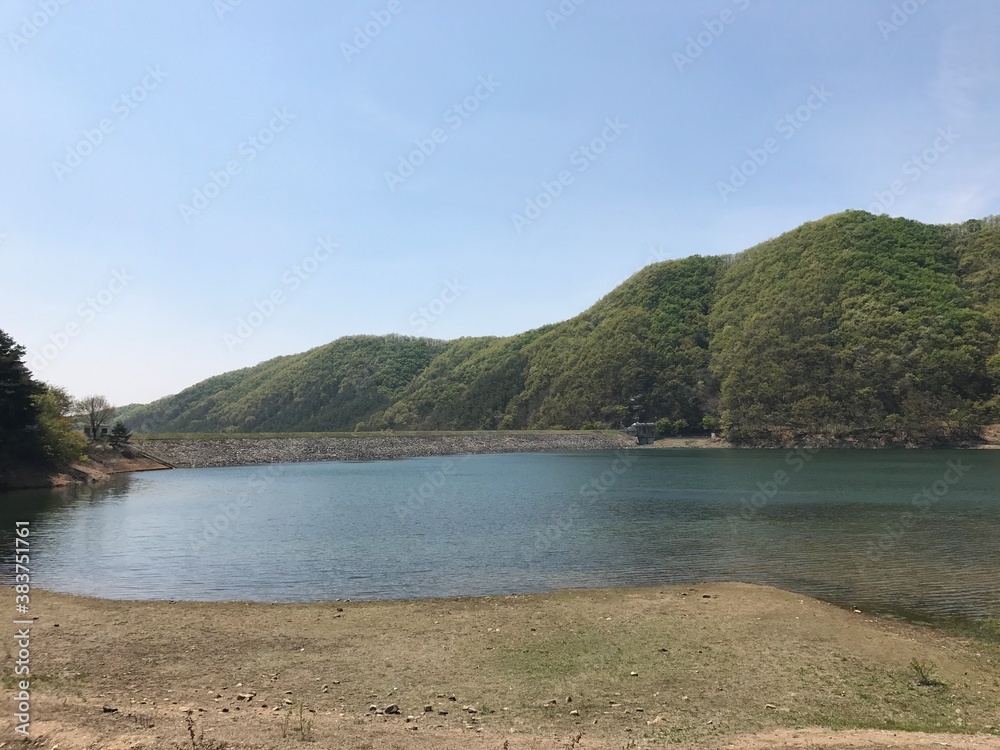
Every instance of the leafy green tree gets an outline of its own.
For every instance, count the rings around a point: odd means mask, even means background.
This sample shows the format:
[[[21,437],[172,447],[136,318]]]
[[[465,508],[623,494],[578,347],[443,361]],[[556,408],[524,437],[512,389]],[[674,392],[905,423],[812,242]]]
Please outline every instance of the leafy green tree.
[[[74,401],[64,389],[49,385],[39,394],[34,397],[35,404],[38,411],[38,433],[43,454],[48,463],[56,467],[64,467],[80,458],[86,445],[86,437],[76,427],[74,417]]]
[[[667,436],[673,434],[673,422],[668,418],[661,418],[656,421],[656,432],[658,436]]]
[[[720,422],[719,418],[713,415],[706,415],[701,422],[701,427],[704,432],[717,432],[720,428]]]
[[[79,400],[76,407],[80,415],[89,425],[91,440],[98,440],[102,429],[115,414],[116,410],[107,398],[101,395],[91,395]]]

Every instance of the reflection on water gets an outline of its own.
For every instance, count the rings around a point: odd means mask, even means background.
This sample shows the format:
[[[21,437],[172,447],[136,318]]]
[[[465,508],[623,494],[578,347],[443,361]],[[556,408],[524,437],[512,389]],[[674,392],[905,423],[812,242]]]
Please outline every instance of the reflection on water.
[[[933,615],[1000,616],[1000,494],[1000,451],[831,451],[798,458],[780,451],[702,450],[519,454],[357,463],[320,463],[159,472],[121,476],[105,486],[0,494],[1,552],[9,561],[14,520],[31,520],[33,582],[39,587],[106,598],[301,601],[342,598],[367,599],[533,592],[568,587],[648,585],[716,580],[740,580],[780,586],[844,604]],[[946,482],[949,460],[967,468],[957,482]],[[929,487],[931,501],[914,504]]]

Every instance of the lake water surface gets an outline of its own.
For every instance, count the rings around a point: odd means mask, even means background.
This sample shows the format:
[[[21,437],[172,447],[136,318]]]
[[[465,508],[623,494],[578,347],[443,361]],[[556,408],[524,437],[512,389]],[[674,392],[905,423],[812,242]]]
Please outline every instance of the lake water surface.
[[[4,580],[10,579],[14,521],[31,521],[32,585],[60,592],[131,599],[296,601],[401,598],[536,592],[563,588],[669,584],[715,580],[737,580],[774,585],[863,609],[935,615],[1000,616],[1000,451],[827,451],[814,454],[756,450],[644,450],[440,457],[364,463],[311,463],[155,472],[120,476],[104,486],[0,494]]]

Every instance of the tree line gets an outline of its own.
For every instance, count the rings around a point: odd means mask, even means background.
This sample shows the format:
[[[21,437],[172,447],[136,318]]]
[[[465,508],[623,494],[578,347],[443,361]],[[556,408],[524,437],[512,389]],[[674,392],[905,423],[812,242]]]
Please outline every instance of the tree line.
[[[25,349],[8,334],[0,329],[0,471],[17,466],[35,466],[59,470],[83,458],[89,441],[78,425],[87,424],[92,440],[98,438],[117,412],[115,408],[104,396],[95,395],[76,400],[63,388],[36,380],[24,362]],[[111,430],[108,439],[113,447],[121,450],[132,435],[123,422],[118,421]]]
[[[127,406],[121,414],[133,430],[167,432],[253,432],[505,429],[620,429],[633,421],[657,422],[662,435],[717,431],[737,443],[770,443],[778,436],[823,436],[854,443],[927,444],[973,439],[984,425],[1000,422],[1000,223],[993,217],[952,225],[937,225],[849,210],[814,221],[733,256],[691,257],[648,265],[581,314],[565,321],[508,337],[474,337],[445,341],[399,336],[350,336],[311,350],[214,377],[152,404]]]

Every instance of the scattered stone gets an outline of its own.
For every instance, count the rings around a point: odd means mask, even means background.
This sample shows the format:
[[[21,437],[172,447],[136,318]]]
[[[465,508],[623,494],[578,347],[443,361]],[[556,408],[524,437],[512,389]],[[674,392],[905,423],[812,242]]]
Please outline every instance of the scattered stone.
[[[227,707],[223,707],[221,710],[222,713],[227,713],[229,712],[229,708]]]
[[[104,705],[103,708],[103,712],[106,713],[117,713],[119,709],[117,707],[113,707],[108,705]]]
[[[427,713],[433,712],[434,708],[433,705],[428,704],[424,706],[424,712]]]
[[[571,716],[579,716],[580,714],[580,712],[579,711],[574,709],[569,712]]]
[[[253,692],[246,693],[238,693],[235,698],[239,701],[245,701],[249,702],[257,695]]]
[[[769,703],[765,705],[765,709],[777,709],[777,706]]]
[[[572,703],[573,699],[572,700],[572,696],[567,696],[566,701],[568,703]]]
[[[634,671],[633,670],[630,674],[630,676],[634,677],[638,676],[638,672]]]
[[[287,698],[283,700],[283,703],[286,705],[293,705],[293,701],[290,699]]]
[[[711,598],[711,595],[709,594],[705,594],[704,593],[703,598]]]
[[[448,697],[448,700],[453,702],[457,701],[457,697],[453,694]]]
[[[370,712],[375,712],[378,710],[378,706],[374,704],[371,704],[368,710]]]
[[[439,710],[437,715],[446,716],[448,715],[448,711],[446,710]]]
[[[384,713],[388,715],[394,715],[400,713],[400,707],[396,704],[390,704],[384,709]]]

